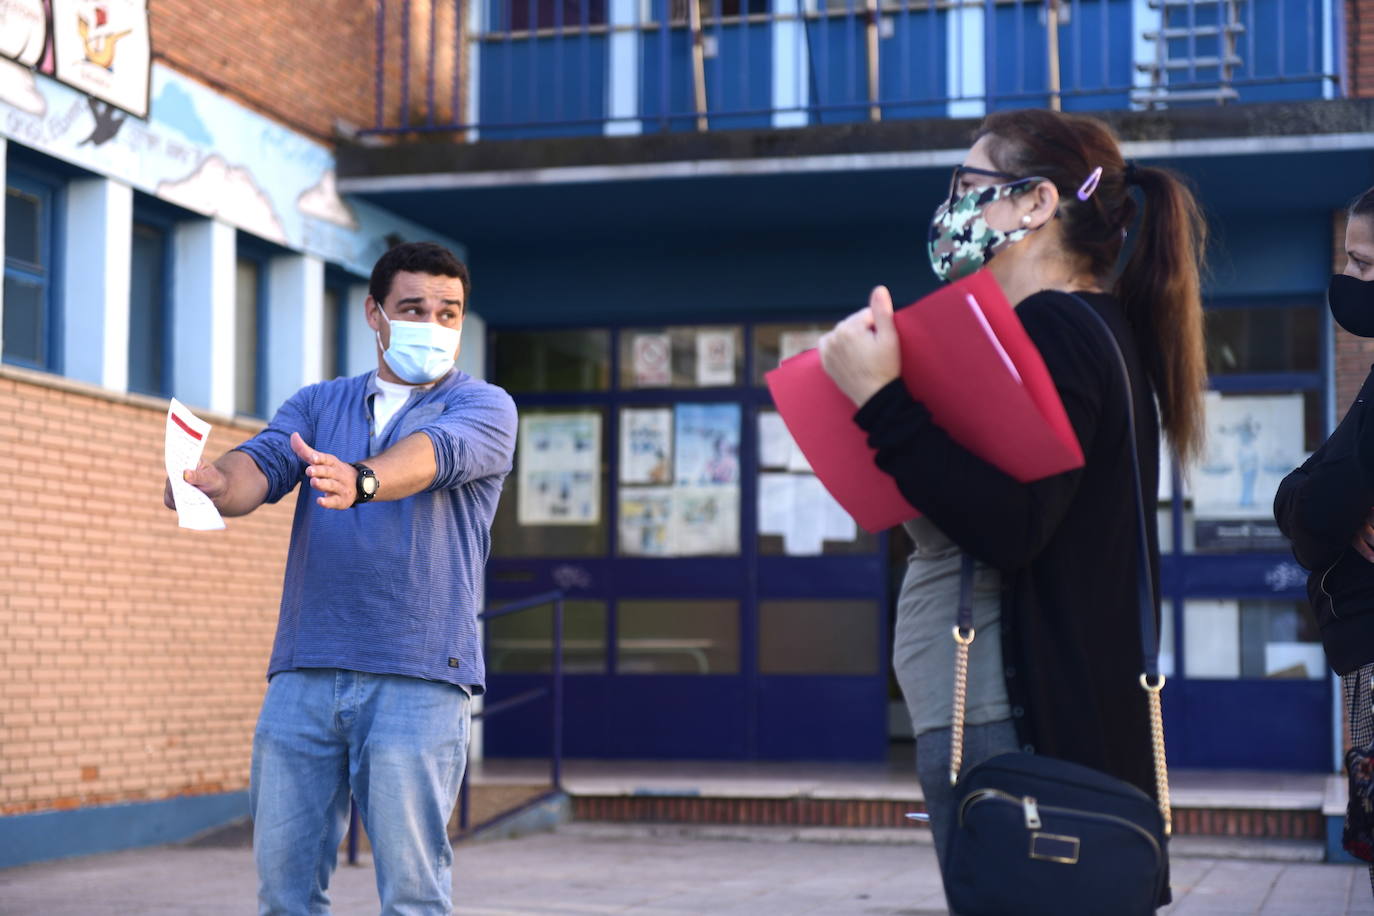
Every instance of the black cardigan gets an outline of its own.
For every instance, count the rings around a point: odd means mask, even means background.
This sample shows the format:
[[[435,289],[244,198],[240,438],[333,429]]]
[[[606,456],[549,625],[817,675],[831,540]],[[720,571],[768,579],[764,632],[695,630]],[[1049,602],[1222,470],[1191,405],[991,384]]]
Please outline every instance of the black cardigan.
[[[1374,417],[1374,367],[1353,404],[1328,440],[1299,468],[1290,473],[1281,484],[1275,498],[1275,517],[1282,531],[1291,540],[1296,560],[1311,572],[1307,585],[1310,604],[1322,637],[1328,663],[1340,675],[1374,661],[1374,567],[1348,546],[1374,502]]]
[[[1023,485],[954,442],[897,380],[874,395],[854,416],[877,451],[876,465],[893,476],[903,495],[963,549],[1003,574],[1002,625],[1004,675],[1018,737],[1026,750],[1084,764],[1129,781],[1154,797],[1155,785],[1146,695],[1137,682],[1142,669],[1137,591],[1137,522],[1129,452],[1126,395],[1117,359],[1097,321],[1070,295],[1047,290],[1024,299],[1016,312],[1052,376],[1085,455],[1084,468]],[[1158,597],[1157,522],[1152,507],[1159,471],[1159,427],[1153,395],[1135,337],[1119,303],[1107,294],[1082,294],[1113,331],[1125,356],[1135,399],[1137,451],[1146,501],[1151,574]]]

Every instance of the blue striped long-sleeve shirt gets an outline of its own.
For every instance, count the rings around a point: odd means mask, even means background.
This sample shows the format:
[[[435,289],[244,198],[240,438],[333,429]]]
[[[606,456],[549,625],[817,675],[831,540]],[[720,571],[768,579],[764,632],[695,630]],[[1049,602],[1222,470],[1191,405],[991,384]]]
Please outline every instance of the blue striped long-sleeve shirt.
[[[268,427],[238,448],[252,458],[268,479],[267,502],[277,502],[300,484],[285,574],[279,620],[267,677],[290,669],[323,667],[418,677],[461,685],[481,693],[486,676],[476,615],[481,611],[484,569],[490,550],[490,530],[504,479],[511,470],[517,423],[514,403],[504,390],[455,370],[427,391],[416,391],[377,436],[372,431],[372,395],[378,392],[374,372],[304,387],[281,406]],[[433,444],[437,470],[429,489],[400,500],[361,504],[347,511],[321,509],[288,440],[297,431],[311,447],[350,462],[362,462],[415,432],[424,432]]]

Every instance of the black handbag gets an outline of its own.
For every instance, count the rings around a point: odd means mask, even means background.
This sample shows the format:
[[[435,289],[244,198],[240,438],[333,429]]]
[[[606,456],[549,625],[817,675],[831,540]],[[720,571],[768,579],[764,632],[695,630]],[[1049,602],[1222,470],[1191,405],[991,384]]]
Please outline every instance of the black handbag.
[[[1001,754],[972,767],[960,780],[969,647],[975,636],[972,624],[973,560],[963,556],[958,624],[953,631],[956,653],[950,780],[959,803],[946,855],[945,886],[952,912],[965,916],[1073,916],[1079,914],[1130,916],[1153,913],[1167,898],[1167,841],[1172,829],[1160,696],[1165,679],[1158,671],[1158,648],[1144,506],[1136,446],[1134,408],[1129,375],[1114,335],[1098,313],[1079,299],[1102,325],[1119,359],[1128,397],[1128,428],[1137,513],[1140,571],[1138,593],[1144,671],[1139,681],[1148,696],[1158,803],[1134,785],[1083,765],[1021,752]]]

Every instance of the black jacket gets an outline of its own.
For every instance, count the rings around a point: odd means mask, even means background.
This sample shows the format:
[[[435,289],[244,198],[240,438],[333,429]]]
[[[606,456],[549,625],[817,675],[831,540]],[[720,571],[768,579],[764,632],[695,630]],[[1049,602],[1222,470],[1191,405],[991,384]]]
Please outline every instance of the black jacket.
[[[1346,674],[1374,660],[1374,565],[1365,560],[1349,545],[1374,503],[1374,420],[1374,366],[1354,402],[1330,438],[1299,468],[1290,473],[1279,486],[1274,505],[1275,518],[1284,534],[1292,541],[1294,558],[1309,571],[1308,598],[1322,638],[1328,663],[1337,674]]]
[[[1132,783],[1154,797],[1155,785],[1146,695],[1137,681],[1142,670],[1137,577],[1149,574],[1158,588],[1158,555],[1155,512],[1146,512],[1151,570],[1138,570],[1136,507],[1128,448],[1136,448],[1145,494],[1157,493],[1159,428],[1153,397],[1134,335],[1117,300],[1104,294],[1082,296],[1110,325],[1125,355],[1135,397],[1137,439],[1129,442],[1126,395],[1118,361],[1097,321],[1068,294],[1045,291],[1026,298],[1016,312],[1049,369],[1086,457],[1084,468],[1023,485],[954,442],[899,382],[893,382],[864,405],[854,419],[868,432],[878,466],[892,475],[904,496],[964,550],[1003,573],[1002,623],[1004,675],[1019,739],[1030,750],[1090,766]]]

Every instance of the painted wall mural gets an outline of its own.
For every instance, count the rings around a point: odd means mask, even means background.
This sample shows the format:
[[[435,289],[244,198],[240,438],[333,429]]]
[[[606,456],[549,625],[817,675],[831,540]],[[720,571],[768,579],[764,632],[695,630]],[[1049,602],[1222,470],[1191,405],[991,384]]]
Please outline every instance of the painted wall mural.
[[[359,200],[344,200],[336,189],[333,152],[321,143],[283,127],[163,65],[152,66],[150,117],[141,119],[8,60],[0,59],[0,133],[16,142],[122,182],[195,213],[213,217],[266,240],[310,253],[365,277],[391,239],[432,239],[460,251],[461,247],[397,215]]]

